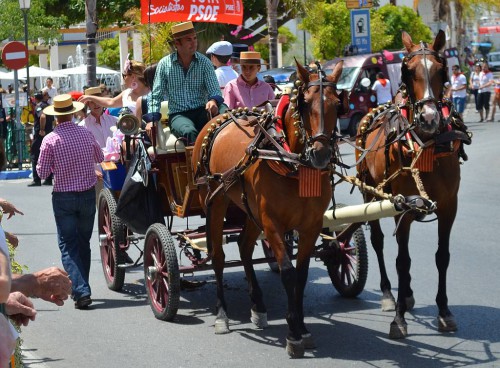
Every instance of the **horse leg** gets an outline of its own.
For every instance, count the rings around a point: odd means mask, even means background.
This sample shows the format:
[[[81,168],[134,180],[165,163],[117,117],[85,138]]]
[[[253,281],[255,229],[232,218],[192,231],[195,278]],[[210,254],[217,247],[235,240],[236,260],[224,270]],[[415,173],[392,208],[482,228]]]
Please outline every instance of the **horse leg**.
[[[225,262],[225,256],[222,245],[222,241],[224,218],[228,204],[224,196],[221,195],[216,197],[207,209],[207,216],[206,220],[207,226],[207,241],[212,259],[212,265],[215,273],[217,294],[216,309],[215,334],[222,334],[229,333],[229,321],[227,315],[227,307],[224,295],[223,274]]]
[[[379,267],[380,277],[381,277],[380,286],[382,292],[381,305],[381,311],[394,311],[396,306],[395,299],[391,291],[391,284],[387,274],[384,257],[384,235],[381,228],[379,220],[369,222],[370,226],[371,241],[372,245],[377,257]]]
[[[398,246],[398,255],[396,261],[396,266],[398,274],[398,295],[396,307],[396,315],[392,323],[391,322],[389,337],[392,339],[399,339],[404,338],[408,335],[407,328],[407,324],[405,320],[404,315],[408,309],[407,306],[407,301],[410,296],[411,290],[410,286],[411,280],[410,270],[411,264],[411,260],[408,248],[410,229],[412,219],[403,219],[400,223],[396,235]],[[396,222],[399,220],[396,217]]]
[[[448,307],[447,288],[447,271],[449,264],[450,257],[449,248],[449,242],[451,229],[455,218],[457,206],[456,200],[447,207],[447,213],[438,213],[438,249],[435,255],[435,260],[439,275],[438,290],[436,300],[439,312],[438,317],[438,330],[442,332],[451,332],[457,330],[457,324],[455,319]]]
[[[250,298],[253,304],[251,310],[251,321],[259,328],[264,328],[268,326],[267,317],[267,310],[264,304],[262,291],[259,285],[256,277],[252,260],[252,257],[255,246],[255,242],[261,232],[260,228],[252,220],[247,218],[245,225],[238,239],[238,243],[240,255],[248,282]]]
[[[314,349],[316,346],[313,338],[311,334],[307,329],[304,323],[303,301],[304,297],[304,291],[307,283],[309,266],[310,266],[310,257],[314,247],[317,236],[313,233],[306,233],[302,230],[299,234],[298,254],[296,263],[297,275],[296,298],[296,305],[299,327],[302,339],[302,344],[305,349]]]
[[[287,308],[286,319],[289,329],[286,340],[286,350],[290,357],[295,358],[303,357],[304,353],[304,347],[302,344],[302,330],[300,327],[300,319],[297,310],[296,296],[297,280],[297,273],[287,252],[284,237],[284,231],[279,231],[275,228],[272,220],[268,220],[264,226],[264,231],[272,249],[279,267],[281,280],[287,295]]]

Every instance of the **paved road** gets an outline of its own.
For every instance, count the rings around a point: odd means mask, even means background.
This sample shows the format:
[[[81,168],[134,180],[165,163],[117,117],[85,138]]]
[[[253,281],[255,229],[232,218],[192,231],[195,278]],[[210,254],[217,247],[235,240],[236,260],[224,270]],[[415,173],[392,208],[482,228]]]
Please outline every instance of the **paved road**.
[[[366,288],[357,299],[347,300],[340,297],[333,288],[322,263],[312,262],[305,302],[306,321],[317,342],[317,348],[300,360],[290,360],[284,351],[285,323],[285,295],[277,275],[269,271],[265,264],[256,267],[269,311],[270,327],[264,331],[255,330],[249,320],[249,302],[242,268],[233,268],[226,271],[227,296],[230,312],[232,334],[217,336],[213,333],[215,290],[212,272],[197,273],[193,279],[207,281],[206,285],[196,290],[183,292],[178,316],[173,324],[155,320],[147,302],[141,268],[127,272],[125,290],[119,294],[106,289],[102,273],[95,231],[92,241],[93,251],[91,277],[94,303],[92,309],[87,311],[75,310],[70,302],[61,308],[36,299],[37,319],[23,330],[25,361],[28,368],[61,367],[256,367],[423,367],[500,366],[500,309],[500,292],[498,282],[500,251],[498,244],[498,187],[500,180],[499,149],[500,123],[477,123],[478,117],[474,111],[467,111],[466,120],[475,135],[473,145],[467,148],[470,160],[463,166],[459,210],[452,236],[451,259],[448,289],[450,305],[459,323],[459,330],[453,334],[437,333],[435,318],[437,313],[434,301],[437,284],[434,256],[437,240],[435,223],[417,224],[413,227],[411,245],[413,286],[416,298],[416,308],[408,318],[410,336],[405,341],[391,341],[387,337],[393,313],[382,313],[379,308],[379,279],[373,250],[369,250],[370,268]],[[14,202],[25,214],[4,222],[5,228],[18,234],[21,243],[17,259],[33,270],[61,264],[50,200],[50,187],[26,188],[28,180],[0,181],[0,194]],[[393,224],[391,220],[384,220],[390,277],[396,283],[394,264],[396,245],[392,236]],[[360,204],[359,194],[350,195],[348,185],[341,185],[337,191],[337,202]],[[228,257],[235,257],[236,245],[227,247]],[[346,160],[353,160],[353,155],[344,148]],[[182,227],[187,225],[179,221],[176,226]]]

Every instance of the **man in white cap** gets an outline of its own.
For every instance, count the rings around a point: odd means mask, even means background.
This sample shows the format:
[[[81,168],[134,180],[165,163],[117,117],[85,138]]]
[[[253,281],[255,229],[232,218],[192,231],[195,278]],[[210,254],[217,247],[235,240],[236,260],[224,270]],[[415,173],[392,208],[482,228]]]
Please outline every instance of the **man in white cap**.
[[[171,27],[173,42],[176,50],[159,61],[155,75],[152,91],[151,98],[148,102],[148,111],[152,113],[160,111],[161,102],[167,100],[169,109],[169,118],[172,133],[179,138],[184,138],[186,145],[193,145],[200,130],[208,122],[209,118],[214,117],[225,111],[227,107],[223,102],[222,94],[211,62],[202,54],[196,51],[198,44],[196,32],[192,22],[184,22]]]
[[[220,87],[223,89],[229,81],[237,78],[238,74],[228,63],[231,58],[233,52],[233,48],[231,43],[227,41],[218,41],[213,44],[207,49],[206,53],[209,57],[212,63],[216,67],[215,72]]]
[[[95,205],[96,196],[94,187],[97,181],[95,170],[95,164],[103,161],[104,157],[103,152],[92,133],[83,127],[75,125],[72,121],[74,113],[84,109],[84,103],[74,102],[69,94],[54,96],[54,103],[43,110],[45,115],[55,115],[57,122],[55,129],[45,137],[42,143],[37,168],[38,173],[41,178],[47,178],[52,172],[55,181],[52,196],[52,203],[58,236],[58,242],[61,253],[62,263],[72,282],[72,296],[75,302],[75,309],[85,309],[92,303],[89,279],[91,260],[90,240],[92,235],[96,209]]]

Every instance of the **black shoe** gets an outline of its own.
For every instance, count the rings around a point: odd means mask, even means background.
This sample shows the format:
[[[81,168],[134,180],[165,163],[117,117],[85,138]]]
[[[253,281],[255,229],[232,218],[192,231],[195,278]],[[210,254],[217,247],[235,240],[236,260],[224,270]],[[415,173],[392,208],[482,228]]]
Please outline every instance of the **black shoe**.
[[[41,186],[41,182],[39,181],[32,181],[31,183],[26,186],[31,187]]]
[[[75,301],[75,309],[85,309],[92,304],[92,300],[90,296],[88,295],[89,296],[84,296]]]
[[[53,184],[51,179],[49,179],[44,181],[43,181],[42,185],[47,186],[52,186]]]

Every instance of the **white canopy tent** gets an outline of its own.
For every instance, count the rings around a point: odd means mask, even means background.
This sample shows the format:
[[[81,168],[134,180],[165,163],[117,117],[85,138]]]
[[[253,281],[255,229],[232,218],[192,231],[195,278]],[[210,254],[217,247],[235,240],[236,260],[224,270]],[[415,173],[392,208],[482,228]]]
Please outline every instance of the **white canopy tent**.
[[[78,66],[71,68],[57,70],[57,71],[66,75],[74,75],[87,74],[87,64],[83,64]],[[121,73],[119,72],[108,68],[97,66],[96,67],[96,74],[99,75],[106,74],[117,75]]]
[[[72,68],[61,69],[56,71],[65,74],[68,78],[61,79],[59,86],[59,93],[68,92],[72,90],[81,91],[87,82],[87,64],[82,64]],[[103,83],[112,90],[120,90],[121,73],[112,69],[98,66],[96,68],[96,75],[98,80],[98,84]]]

